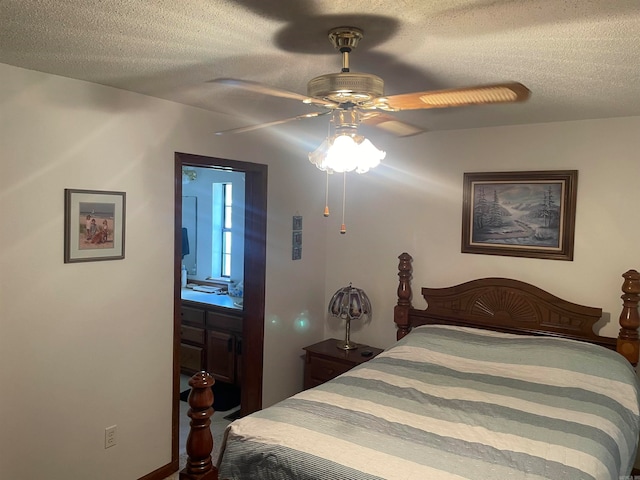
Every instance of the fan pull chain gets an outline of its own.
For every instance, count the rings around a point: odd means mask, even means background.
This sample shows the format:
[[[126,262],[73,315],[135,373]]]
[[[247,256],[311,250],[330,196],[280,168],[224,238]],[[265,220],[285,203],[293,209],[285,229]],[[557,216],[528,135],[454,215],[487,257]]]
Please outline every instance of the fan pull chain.
[[[326,179],[325,198],[325,202],[324,217],[328,217],[330,213],[329,210],[328,204],[329,188],[329,171],[327,168],[326,173]],[[328,143],[331,136],[331,127],[333,120],[333,119],[329,121],[327,129],[327,135],[326,140]]]
[[[330,172],[326,171],[326,185],[325,198],[325,202],[324,217],[328,217],[330,213],[329,210],[328,204],[329,188],[329,173]]]
[[[342,222],[340,230],[341,235],[346,233],[345,216],[346,191],[346,172],[344,172],[343,175],[343,195],[342,216]]]

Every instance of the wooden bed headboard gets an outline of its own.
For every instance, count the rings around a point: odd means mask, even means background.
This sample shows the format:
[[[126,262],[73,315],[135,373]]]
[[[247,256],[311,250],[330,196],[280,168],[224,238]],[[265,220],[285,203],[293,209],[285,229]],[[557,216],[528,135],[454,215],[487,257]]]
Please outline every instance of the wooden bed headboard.
[[[442,324],[472,327],[511,333],[552,336],[590,342],[618,351],[635,366],[638,362],[639,348],[638,328],[640,324],[638,305],[640,298],[640,274],[633,269],[623,274],[622,296],[623,306],[620,318],[620,331],[617,339],[601,336],[593,332],[593,326],[602,317],[602,309],[580,305],[562,299],[528,283],[506,278],[482,278],[446,288],[422,288],[421,293],[427,303],[427,308],[423,310],[413,308],[411,283],[412,269],[412,257],[406,252],[399,256],[398,276],[399,280],[397,305],[394,309],[394,321],[397,325],[397,339],[404,337],[413,327],[426,324]]]

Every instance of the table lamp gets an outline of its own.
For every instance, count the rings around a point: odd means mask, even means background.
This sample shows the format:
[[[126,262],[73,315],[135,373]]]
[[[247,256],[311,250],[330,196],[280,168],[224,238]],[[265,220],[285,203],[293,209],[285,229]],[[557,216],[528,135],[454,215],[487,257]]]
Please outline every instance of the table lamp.
[[[331,315],[346,320],[345,340],[338,342],[337,347],[341,349],[348,350],[356,349],[358,345],[350,341],[350,321],[353,319],[357,320],[363,317],[371,315],[371,306],[370,301],[364,291],[358,288],[354,287],[350,283],[348,287],[343,287],[336,291],[329,302],[328,311]]]

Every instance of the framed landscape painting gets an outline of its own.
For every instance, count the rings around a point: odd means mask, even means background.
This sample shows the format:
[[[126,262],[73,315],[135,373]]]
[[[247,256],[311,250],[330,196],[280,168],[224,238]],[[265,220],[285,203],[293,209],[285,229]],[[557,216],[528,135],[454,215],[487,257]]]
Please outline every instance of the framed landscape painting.
[[[464,173],[462,225],[462,253],[469,253],[564,260],[573,260],[575,217],[578,172],[574,170],[557,171],[495,172]]]
[[[125,206],[126,196],[125,192],[82,190],[65,189],[65,205],[64,212],[65,224],[64,263],[124,259],[125,221]]]

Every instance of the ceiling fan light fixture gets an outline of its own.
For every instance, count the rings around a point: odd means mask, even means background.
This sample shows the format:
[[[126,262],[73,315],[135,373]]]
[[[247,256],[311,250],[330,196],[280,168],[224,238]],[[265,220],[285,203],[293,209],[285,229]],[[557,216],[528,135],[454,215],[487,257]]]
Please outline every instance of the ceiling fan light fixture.
[[[358,156],[359,158],[355,169],[357,173],[365,173],[371,169],[377,167],[386,156],[386,152],[381,150],[374,146],[372,142],[363,136],[363,140],[358,145]]]
[[[357,135],[343,134],[338,134],[331,142],[325,158],[326,165],[329,170],[340,173],[354,171],[358,166],[359,146],[363,138]]]
[[[378,149],[367,139],[363,136],[350,132],[342,131],[324,140],[318,148],[309,154],[309,159],[318,169],[332,173],[339,173],[355,171],[358,173],[365,173],[380,164],[380,161],[386,156],[386,152]]]
[[[338,173],[343,173],[343,192],[341,234],[346,234],[345,214],[346,206],[346,174],[355,170],[358,173],[364,173],[377,166],[386,155],[384,151],[378,149],[365,137],[357,133],[357,126],[348,123],[349,118],[356,119],[358,114],[351,115],[347,112],[334,112],[334,120],[342,121],[332,136],[328,136],[315,151],[309,153],[309,160],[320,170],[326,172],[326,184],[324,217],[329,217],[328,199],[329,195],[329,174]]]

